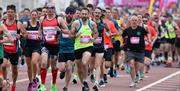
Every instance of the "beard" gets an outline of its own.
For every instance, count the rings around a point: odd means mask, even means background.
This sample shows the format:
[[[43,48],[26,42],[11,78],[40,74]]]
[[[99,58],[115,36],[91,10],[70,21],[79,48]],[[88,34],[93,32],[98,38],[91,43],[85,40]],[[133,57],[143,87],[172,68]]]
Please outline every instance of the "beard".
[[[68,23],[70,23],[71,22],[73,18],[71,17],[66,17],[67,24]]]
[[[86,17],[82,17],[82,21],[85,21],[89,18]]]

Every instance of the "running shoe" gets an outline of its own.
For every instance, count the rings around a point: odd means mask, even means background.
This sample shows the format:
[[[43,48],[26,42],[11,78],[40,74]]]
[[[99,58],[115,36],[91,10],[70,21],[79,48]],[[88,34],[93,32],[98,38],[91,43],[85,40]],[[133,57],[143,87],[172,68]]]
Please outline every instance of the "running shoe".
[[[16,91],[16,87],[17,86],[13,85],[12,84],[11,91]]]
[[[38,91],[45,91],[46,89],[45,85],[41,84],[38,89]]]
[[[49,91],[57,91],[56,84],[52,84],[51,86],[51,90]]]
[[[90,80],[93,84],[95,82],[95,78],[94,74],[91,74],[90,76]]]
[[[27,90],[28,91],[32,91],[33,86],[32,83],[29,83]]]
[[[129,85],[130,89],[132,87],[136,87],[137,84],[134,82],[133,82]]]
[[[64,79],[65,75],[65,72],[64,71],[60,73],[60,79]]]
[[[64,86],[63,91],[68,91],[68,89],[69,88],[65,87]]]
[[[82,91],[90,91],[87,81],[83,81],[83,84]]]
[[[98,85],[100,86],[98,87],[105,87],[105,84],[103,79],[100,80]]]
[[[37,78],[33,79],[32,85],[34,89],[35,88],[38,86],[38,78]]]
[[[98,86],[96,85],[93,86],[93,91],[99,91]]]

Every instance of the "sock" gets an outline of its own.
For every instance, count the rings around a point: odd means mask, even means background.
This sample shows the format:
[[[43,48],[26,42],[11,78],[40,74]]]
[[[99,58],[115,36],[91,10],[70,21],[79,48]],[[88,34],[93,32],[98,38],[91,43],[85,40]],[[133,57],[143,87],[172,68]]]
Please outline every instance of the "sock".
[[[52,81],[53,79],[52,83],[55,84],[56,84],[57,75],[58,71],[58,69],[53,69],[52,71],[51,69],[52,75]]]
[[[164,56],[165,54],[165,60],[169,59],[168,58],[168,52],[165,52]]]
[[[46,68],[42,68],[40,69],[41,71],[40,70],[41,76],[41,81],[44,86],[46,80],[47,70]]]
[[[99,83],[99,81],[95,81],[94,85],[98,85]]]
[[[175,60],[175,55],[176,57],[175,52],[174,50],[172,53],[172,58],[174,62]]]
[[[113,71],[113,67],[110,67],[110,71]]]

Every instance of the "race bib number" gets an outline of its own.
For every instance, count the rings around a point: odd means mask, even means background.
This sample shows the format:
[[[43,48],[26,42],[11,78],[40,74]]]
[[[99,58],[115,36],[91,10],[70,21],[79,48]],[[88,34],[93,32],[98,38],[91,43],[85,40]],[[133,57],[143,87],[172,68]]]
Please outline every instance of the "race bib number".
[[[80,43],[88,43],[90,40],[90,36],[81,36],[80,39]]]
[[[138,37],[131,37],[130,39],[130,43],[133,44],[139,44],[140,42],[140,38]]]
[[[11,30],[9,30],[10,33],[14,41],[17,39],[17,31]],[[13,45],[15,44],[13,43],[4,43],[4,45],[14,46]],[[4,39],[7,40],[7,36],[4,36]]]
[[[28,39],[37,40],[38,40],[38,31],[27,31],[28,33]]]
[[[147,41],[145,41],[145,45],[148,45],[150,43]]]
[[[108,45],[106,43],[104,46],[105,51],[107,48],[108,50]]]
[[[168,31],[170,32],[174,32],[174,30],[172,29],[170,30]]]
[[[99,38],[95,39],[94,43],[97,44],[101,44],[102,40],[102,37],[97,37]]]
[[[176,33],[176,37],[179,38],[180,38],[180,33],[178,33],[180,32]]]
[[[70,38],[69,34],[66,34],[62,33],[62,37],[65,38]]]
[[[44,27],[43,29],[43,33],[45,37],[46,41],[56,41],[57,30],[53,27]]]

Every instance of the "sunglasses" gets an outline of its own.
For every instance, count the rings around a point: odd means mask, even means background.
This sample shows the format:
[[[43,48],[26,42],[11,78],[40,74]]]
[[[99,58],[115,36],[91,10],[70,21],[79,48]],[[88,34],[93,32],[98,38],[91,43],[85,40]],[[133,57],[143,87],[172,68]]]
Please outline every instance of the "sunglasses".
[[[143,20],[143,22],[148,22],[148,20]]]
[[[96,14],[101,14],[101,12],[93,12]]]
[[[71,12],[66,12],[66,16],[67,15],[69,14],[72,15],[75,13]]]
[[[55,9],[55,7],[47,7],[47,9]]]

